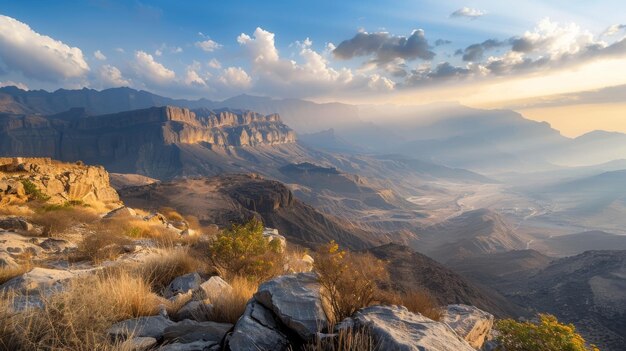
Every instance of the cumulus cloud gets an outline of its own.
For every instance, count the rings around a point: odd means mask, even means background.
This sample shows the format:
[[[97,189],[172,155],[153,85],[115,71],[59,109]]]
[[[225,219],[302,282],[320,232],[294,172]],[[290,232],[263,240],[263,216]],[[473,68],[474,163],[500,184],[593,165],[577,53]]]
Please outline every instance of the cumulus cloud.
[[[200,63],[195,60],[192,64],[187,67],[185,76],[183,82],[188,86],[192,86],[203,87],[207,85],[205,79],[201,77],[199,71],[201,67]]]
[[[107,88],[114,87],[127,86],[131,86],[131,82],[123,77],[122,73],[117,67],[110,65],[104,65],[99,68],[98,74],[98,78],[101,86]]]
[[[214,69],[219,69],[222,67],[221,62],[214,58],[207,62],[207,66]]]
[[[93,54],[96,59],[101,61],[105,61],[107,58],[100,50],[96,50]]]
[[[229,67],[224,70],[222,75],[219,77],[219,81],[223,84],[230,88],[241,89],[247,89],[251,86],[252,80],[245,70],[240,67]]]
[[[463,7],[463,8],[457,10],[450,14],[450,17],[455,18],[463,17],[466,18],[475,19],[483,16],[486,15],[486,12],[481,10],[476,9],[467,7]]]
[[[197,47],[206,52],[212,52],[220,48],[222,45],[210,39],[207,39],[203,41],[199,41],[195,43],[196,47]]]
[[[374,33],[360,32],[356,34],[353,38],[341,42],[333,51],[335,57],[341,59],[350,59],[355,57],[370,56],[374,56],[370,62],[380,65],[384,65],[397,59],[408,60],[421,59],[426,60],[430,60],[434,58],[435,54],[428,43],[423,30],[419,29],[413,31],[409,37],[399,36],[395,36],[385,32],[378,32]]]
[[[8,69],[21,72],[24,76],[35,80],[56,82],[74,78],[82,78],[88,73],[90,69],[80,49],[76,47],[71,47],[64,43],[48,36],[37,33],[26,24],[7,16],[0,15],[0,58]]]
[[[135,54],[135,60],[132,65],[132,67],[136,76],[146,82],[153,84],[162,85],[172,81],[175,79],[175,72],[167,68],[160,63],[154,60],[153,56],[143,51],[137,51]]]

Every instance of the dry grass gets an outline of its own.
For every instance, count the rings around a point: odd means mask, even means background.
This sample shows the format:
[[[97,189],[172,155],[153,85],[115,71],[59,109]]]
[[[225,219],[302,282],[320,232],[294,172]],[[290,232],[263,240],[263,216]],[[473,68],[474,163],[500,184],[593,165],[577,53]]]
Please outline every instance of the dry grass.
[[[302,349],[305,351],[382,351],[378,343],[373,338],[367,329],[341,329],[336,338],[329,338],[317,339],[314,343],[305,345]]]
[[[258,284],[244,277],[239,276],[235,277],[229,282],[233,289],[231,294],[223,294],[216,298],[210,301],[213,305],[213,310],[209,317],[209,320],[234,324],[241,316],[244,312],[247,303],[257,290]]]
[[[125,349],[124,345],[111,345],[105,331],[115,322],[130,318],[156,314],[161,300],[151,291],[148,283],[138,277],[122,271],[117,272],[109,272],[72,281],[64,292],[52,296],[44,300],[44,307],[40,309],[33,308],[17,313],[12,310],[12,296],[6,294],[0,298],[0,350],[116,350]]]
[[[442,309],[435,298],[428,292],[424,290],[417,290],[406,293],[399,293],[391,291],[386,291],[380,294],[380,303],[387,305],[400,305],[406,307],[410,312],[419,313],[433,320],[438,321],[442,318]]]
[[[175,278],[182,275],[193,272],[201,272],[206,271],[206,264],[198,259],[189,254],[188,249],[178,248],[164,249],[157,255],[149,259],[140,265],[137,272],[148,282],[154,291],[160,292]]]
[[[87,207],[59,206],[61,207],[44,207],[37,209],[35,214],[31,218],[32,222],[43,227],[42,235],[49,237],[55,236],[63,233],[72,227],[81,224],[91,224],[99,221],[100,219],[99,215],[93,208]]]
[[[0,267],[0,285],[1,285],[15,277],[19,276],[27,272],[32,268],[30,264],[20,264],[19,266],[15,267]]]
[[[94,263],[99,263],[106,260],[112,260],[116,258],[124,252],[123,246],[131,243],[131,240],[121,234],[116,230],[107,225],[102,225],[99,223],[90,227],[93,233],[85,235],[82,240],[78,245],[77,250],[68,259],[74,262],[88,260]]]
[[[169,221],[184,221],[184,217],[177,211],[173,208],[169,207],[162,207],[159,209],[159,213],[163,214],[168,220]]]
[[[0,207],[0,215],[7,216],[29,216],[33,214],[33,212],[28,206],[22,205],[18,205],[2,204]]]

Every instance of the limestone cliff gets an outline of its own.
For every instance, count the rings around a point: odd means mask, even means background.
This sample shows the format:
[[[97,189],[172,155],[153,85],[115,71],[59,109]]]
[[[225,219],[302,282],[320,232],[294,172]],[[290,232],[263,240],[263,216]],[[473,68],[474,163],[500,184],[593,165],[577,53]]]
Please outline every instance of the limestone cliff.
[[[186,145],[199,145],[211,149],[215,148],[224,149],[289,144],[295,142],[295,133],[281,121],[277,114],[263,115],[248,111],[233,112],[228,110],[215,111],[206,109],[191,110],[172,106],[165,106],[94,116],[87,115],[84,109],[74,109],[58,114],[49,116],[14,114],[0,114],[0,156],[20,156],[49,157],[65,161],[83,161],[89,164],[100,164],[115,172],[131,172],[166,178],[173,175],[183,162],[180,149]]]
[[[108,172],[102,167],[60,162],[45,158],[0,158],[0,204],[25,202],[30,193],[36,192],[46,199],[48,203],[57,204],[62,204],[68,201],[80,201],[92,205],[119,205],[120,201],[118,194],[110,185]]]

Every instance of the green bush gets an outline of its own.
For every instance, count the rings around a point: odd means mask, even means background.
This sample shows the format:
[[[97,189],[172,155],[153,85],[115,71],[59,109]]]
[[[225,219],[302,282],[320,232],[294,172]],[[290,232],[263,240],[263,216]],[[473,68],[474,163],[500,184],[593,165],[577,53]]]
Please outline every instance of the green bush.
[[[571,324],[563,324],[559,322],[555,316],[548,314],[539,314],[539,323],[527,322],[520,322],[510,319],[499,320],[496,324],[496,328],[498,332],[497,340],[500,344],[502,349],[508,351],[533,351],[537,350],[546,351],[600,351],[594,346],[587,347],[584,339],[576,331],[575,327]]]
[[[50,197],[45,194],[33,183],[29,180],[27,179],[21,181],[24,187],[26,194],[31,198],[36,200],[45,201],[49,200]]]
[[[254,219],[244,224],[234,224],[229,228],[218,234],[215,239],[209,246],[209,250],[210,258],[215,267],[224,275],[243,276],[254,279],[262,280],[282,273],[284,256],[281,251],[280,242],[277,240],[268,241],[263,235],[263,226],[261,222]]]

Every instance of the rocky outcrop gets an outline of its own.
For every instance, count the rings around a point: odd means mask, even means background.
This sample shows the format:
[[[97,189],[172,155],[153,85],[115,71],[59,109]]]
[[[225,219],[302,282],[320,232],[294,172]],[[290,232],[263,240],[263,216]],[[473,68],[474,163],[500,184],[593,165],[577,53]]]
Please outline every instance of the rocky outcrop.
[[[0,203],[7,203],[24,202],[30,197],[37,197],[46,199],[51,204],[62,204],[69,201],[78,201],[92,205],[119,205],[120,201],[117,192],[110,186],[108,173],[103,167],[95,166],[87,166],[80,163],[65,163],[54,161],[48,158],[26,158],[17,157],[13,158],[0,158]]]
[[[424,316],[410,312],[405,307],[399,306],[372,306],[360,310],[339,325],[339,329],[349,328],[354,329],[364,329],[368,330],[376,345],[382,350],[413,351],[422,351],[426,350],[439,351],[473,351],[474,349],[451,328],[447,324],[431,320]]]
[[[476,349],[481,349],[493,326],[494,316],[473,306],[463,305],[448,305],[444,311],[442,321],[452,328],[454,331]]]

